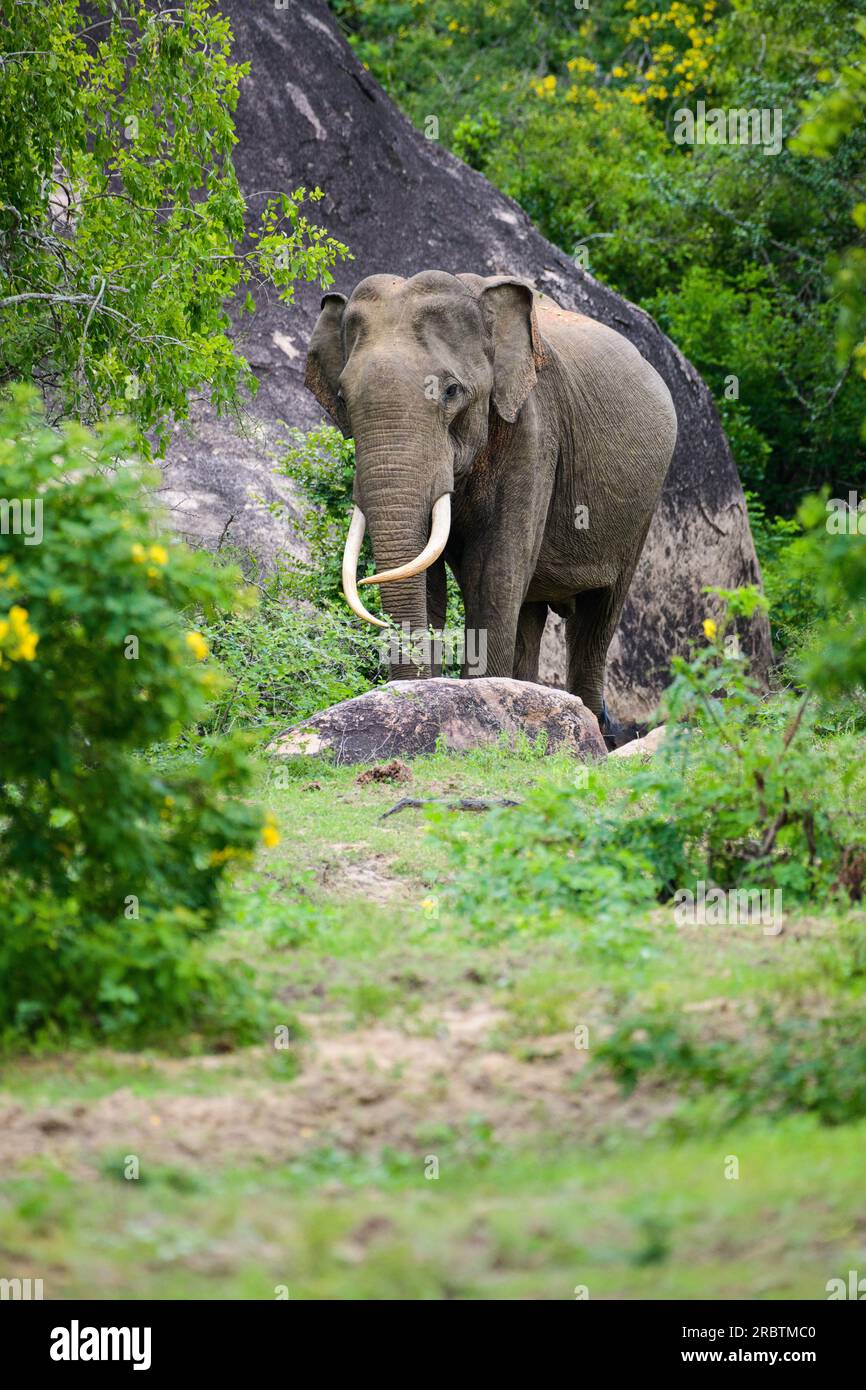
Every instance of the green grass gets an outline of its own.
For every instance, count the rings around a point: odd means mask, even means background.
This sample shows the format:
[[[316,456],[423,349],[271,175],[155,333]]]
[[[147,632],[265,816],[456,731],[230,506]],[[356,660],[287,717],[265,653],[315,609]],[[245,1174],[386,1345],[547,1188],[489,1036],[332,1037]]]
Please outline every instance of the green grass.
[[[862,1215],[862,1151],[866,1131],[850,1076],[832,1054],[820,1080],[836,1108],[831,1115],[794,1083],[813,1021],[851,1016],[862,997],[865,953],[863,915],[791,919],[777,938],[748,927],[677,928],[665,907],[626,924],[559,918],[549,927],[512,922],[492,942],[447,908],[448,849],[428,812],[415,810],[380,819],[401,797],[522,796],[542,777],[574,777],[569,760],[490,750],[463,758],[438,755],[413,762],[411,783],[357,785],[358,770],[294,763],[285,776],[263,768],[263,796],[281,825],[282,842],[236,879],[232,922],[212,945],[215,953],[251,962],[272,1003],[273,1028],[288,1027],[290,1047],[276,1050],[271,1035],[236,1053],[169,1057],[89,1051],[6,1062],[2,1079],[0,1233],[5,1275],[44,1277],[48,1297],[272,1298],[279,1284],[294,1298],[571,1298],[580,1284],[595,1298],[823,1298],[826,1280],[866,1264],[866,1222]],[[759,1054],[773,1043],[774,1088],[759,1088],[733,1064],[717,1085],[705,1058]],[[485,818],[456,812],[460,833],[484,845]],[[600,775],[617,782],[632,776],[628,763],[609,763]],[[122,1177],[129,1153],[141,1160],[139,1181]],[[783,1047],[771,1034],[779,1021],[795,1029]],[[437,1181],[423,1176],[431,1156],[440,1163]],[[575,1029],[588,1029],[588,1048],[577,1048]],[[733,1155],[740,1178],[725,1179]]]
[[[61,1173],[16,1179],[7,1189],[2,1225],[3,1245],[46,1279],[46,1296],[153,1298],[274,1298],[277,1286],[286,1285],[291,1299],[490,1298],[572,1299],[579,1284],[594,1298],[823,1298],[827,1279],[864,1265],[866,1224],[861,1212],[863,1127],[830,1131],[800,1119],[743,1131],[731,1147],[718,1140],[647,1144],[600,1156],[487,1148],[461,1155],[446,1138],[439,1145],[439,1179],[425,1179],[422,1156],[391,1153],[369,1162],[332,1152],[269,1173],[237,1168],[219,1172],[160,1169],[146,1182],[123,1181],[116,1169],[97,1181],[76,1183]],[[734,1149],[740,1178],[724,1177]]]

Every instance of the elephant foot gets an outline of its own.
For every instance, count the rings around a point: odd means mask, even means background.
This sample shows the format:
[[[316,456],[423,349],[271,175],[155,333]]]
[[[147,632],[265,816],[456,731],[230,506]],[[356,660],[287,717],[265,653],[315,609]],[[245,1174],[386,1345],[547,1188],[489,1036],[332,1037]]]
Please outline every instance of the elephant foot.
[[[619,747],[631,741],[638,736],[638,730],[636,725],[627,725],[613,719],[608,710],[605,699],[603,700],[601,713],[597,716],[601,733],[608,751]]]

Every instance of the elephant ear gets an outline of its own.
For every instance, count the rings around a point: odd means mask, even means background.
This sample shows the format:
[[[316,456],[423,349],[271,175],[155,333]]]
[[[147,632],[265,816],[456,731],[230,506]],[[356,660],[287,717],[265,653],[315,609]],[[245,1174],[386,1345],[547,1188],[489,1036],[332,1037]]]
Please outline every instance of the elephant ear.
[[[347,412],[337,395],[339,377],[343,368],[342,321],[346,298],[339,293],[328,293],[321,300],[321,311],[311,337],[306,363],[305,384],[348,439],[351,434]]]
[[[482,313],[493,340],[494,352],[494,376],[493,399],[498,413],[506,422],[513,423],[537,380],[537,371],[544,363],[544,356],[535,316],[533,291],[530,285],[518,279],[503,277],[483,281],[480,296]]]

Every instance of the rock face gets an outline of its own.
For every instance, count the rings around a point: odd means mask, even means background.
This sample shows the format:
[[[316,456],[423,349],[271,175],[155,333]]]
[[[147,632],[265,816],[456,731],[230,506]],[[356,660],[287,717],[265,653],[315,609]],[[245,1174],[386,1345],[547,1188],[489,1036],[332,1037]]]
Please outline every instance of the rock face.
[[[394,682],[333,707],[290,729],[271,744],[269,751],[280,756],[331,754],[338,765],[369,762],[434,752],[440,737],[450,751],[462,752],[497,741],[504,735],[512,745],[518,735],[533,739],[546,734],[548,752],[564,748],[583,761],[606,757],[606,749],[595,718],[578,697],[545,686],[503,678],[484,678],[468,681],[437,679]]]
[[[650,756],[661,748],[666,738],[666,725],[662,724],[652,729],[644,737],[638,737],[631,741],[610,750],[610,756],[619,757],[641,757]]]
[[[524,276],[566,308],[585,312],[626,335],[654,365],[672,390],[680,434],[666,485],[610,652],[607,700],[613,714],[625,722],[641,721],[651,711],[666,680],[670,659],[698,635],[708,605],[700,590],[706,583],[732,587],[761,581],[739,479],[711,397],[697,373],[648,315],[600,284],[541,236],[520,208],[475,172],[412,127],[352,54],[324,0],[294,0],[285,8],[239,0],[219,0],[235,33],[235,56],[252,64],[237,106],[236,168],[255,220],[261,209],[260,192],[320,185],[327,194],[313,216],[350,247],[355,260],[338,268],[335,288],[347,294],[362,277],[384,271],[408,277],[422,269]],[[298,549],[289,523],[277,521],[253,498],[292,497],[269,473],[284,423],[308,429],[322,420],[319,405],[303,386],[304,359],[321,298],[316,286],[298,286],[295,306],[265,300],[238,340],[262,382],[250,412],[250,434],[244,439],[200,411],[190,438],[179,435],[168,453],[164,485],[179,530],[210,545],[222,540],[248,547],[268,564],[282,547]],[[543,650],[543,679],[561,684],[565,658],[556,622],[550,620]],[[761,614],[743,636],[743,647],[762,672],[771,658],[768,624]]]

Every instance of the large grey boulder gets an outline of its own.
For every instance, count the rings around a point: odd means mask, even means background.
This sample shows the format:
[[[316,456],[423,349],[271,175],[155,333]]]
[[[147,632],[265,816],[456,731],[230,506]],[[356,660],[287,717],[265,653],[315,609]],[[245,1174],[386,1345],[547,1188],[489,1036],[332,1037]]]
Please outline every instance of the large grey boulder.
[[[547,752],[563,749],[584,761],[606,757],[606,749],[596,718],[577,696],[542,685],[505,678],[481,678],[469,681],[438,678],[423,680],[392,682],[358,697],[338,704],[289,729],[270,744],[269,752],[281,756],[329,756],[338,764],[367,763],[434,752],[440,739],[449,752],[462,752],[503,740],[513,747],[517,739],[545,737]]]
[[[363,276],[383,271],[409,276],[424,268],[524,276],[565,307],[590,314],[626,335],[653,364],[669,386],[678,412],[679,438],[670,473],[610,654],[608,702],[614,715],[627,722],[646,718],[664,685],[671,657],[699,635],[706,608],[702,585],[732,587],[761,581],[740,482],[710,394],[697,373],[649,316],[602,285],[539,234],[521,209],[479,175],[411,126],[354,56],[323,0],[295,0],[286,8],[243,0],[219,0],[234,29],[236,57],[251,62],[237,108],[236,168],[256,219],[263,192],[321,185],[327,194],[315,213],[331,234],[349,244],[355,259],[338,270],[335,288],[347,294]],[[210,545],[226,541],[254,550],[268,565],[282,547],[298,549],[290,519],[276,520],[257,499],[297,501],[269,472],[286,423],[308,429],[322,420],[320,408],[302,384],[307,342],[318,312],[320,295],[316,286],[299,286],[294,307],[264,298],[254,320],[244,319],[241,342],[262,384],[249,412],[249,434],[244,438],[200,409],[190,438],[180,433],[168,452],[164,482],[179,530]],[[771,658],[768,624],[760,614],[744,636],[744,648],[762,672]],[[552,622],[544,646],[544,680],[562,682],[563,649]]]

